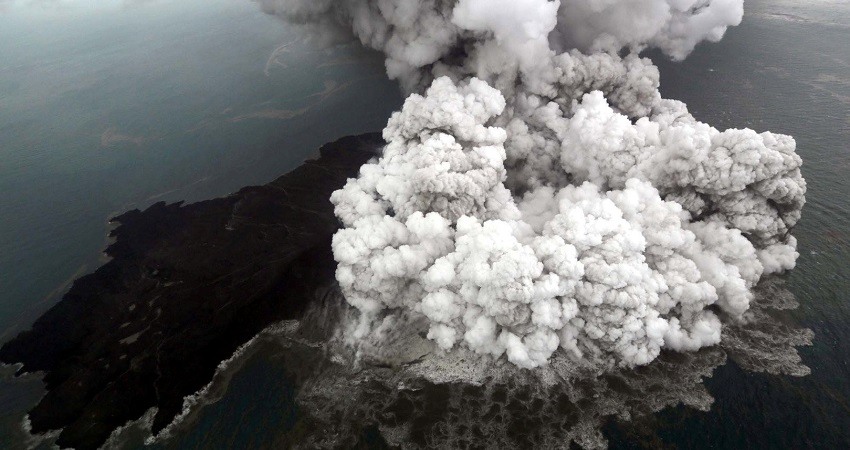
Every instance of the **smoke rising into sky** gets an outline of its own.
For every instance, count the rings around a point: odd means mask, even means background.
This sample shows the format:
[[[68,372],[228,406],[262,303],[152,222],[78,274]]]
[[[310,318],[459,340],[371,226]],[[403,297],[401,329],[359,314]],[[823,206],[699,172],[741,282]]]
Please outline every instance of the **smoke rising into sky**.
[[[664,349],[691,351],[720,343],[723,324],[737,321],[749,309],[754,287],[763,276],[793,268],[798,254],[790,230],[799,219],[806,188],[792,137],[749,130],[718,130],[693,118],[683,103],[660,97],[658,69],[636,54],[645,47],[657,47],[673,59],[683,59],[701,41],[718,41],[743,15],[743,0],[400,0],[260,0],[264,10],[297,24],[326,44],[354,39],[385,54],[387,72],[411,94],[383,131],[388,144],[381,158],[368,164],[331,199],[344,228],[334,237],[337,277],[347,301],[361,313],[349,336],[354,341],[381,339],[390,327],[422,328],[441,351],[466,350],[528,368],[546,365],[557,351],[575,360],[627,367],[648,364]]]

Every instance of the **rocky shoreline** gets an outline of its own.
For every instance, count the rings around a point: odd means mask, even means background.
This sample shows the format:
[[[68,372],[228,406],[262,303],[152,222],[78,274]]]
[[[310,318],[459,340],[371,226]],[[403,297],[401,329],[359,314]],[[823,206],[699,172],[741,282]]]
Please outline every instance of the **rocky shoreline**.
[[[330,247],[331,237],[338,227],[328,197],[384,146],[379,133],[345,137],[322,147],[319,156],[267,185],[245,188],[229,196],[188,205],[157,203],[144,211],[132,210],[113,219],[118,225],[111,234],[116,241],[105,250],[112,260],[92,273],[76,280],[66,296],[34,323],[33,327],[0,348],[0,362],[21,365],[19,373],[43,371],[47,393],[29,414],[33,434],[62,429],[56,444],[63,448],[94,449],[103,444],[113,430],[157,407],[151,430],[156,434],[181,412],[184,397],[196,392],[210,381],[218,364],[271,323],[299,317],[316,287],[333,278],[335,266]]]

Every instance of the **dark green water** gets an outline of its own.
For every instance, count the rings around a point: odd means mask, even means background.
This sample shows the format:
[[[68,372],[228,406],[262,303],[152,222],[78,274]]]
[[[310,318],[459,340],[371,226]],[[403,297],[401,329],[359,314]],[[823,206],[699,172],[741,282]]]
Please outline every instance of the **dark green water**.
[[[40,26],[9,13],[0,15],[0,188],[4,195],[0,208],[0,329],[4,341],[49,306],[74,274],[91,270],[103,245],[109,214],[163,199],[200,199],[226,193],[244,185],[267,181],[297,164],[310,149],[337,136],[380,128],[400,100],[375,56],[358,55],[359,63],[321,67],[322,62],[346,60],[347,54],[314,53],[302,45],[281,59],[288,65],[264,73],[267,58],[277,46],[295,38],[284,27],[239,1],[160,3],[88,13],[37,14]],[[678,406],[640,420],[635,428],[611,422],[603,430],[613,447],[660,446],[683,448],[850,448],[850,90],[850,7],[838,1],[748,0],[748,15],[743,25],[730,30],[722,43],[703,45],[682,65],[659,60],[664,96],[684,100],[698,118],[719,127],[746,127],[795,135],[809,186],[808,203],[796,231],[801,257],[786,283],[801,305],[788,319],[815,332],[814,346],[800,349],[813,374],[802,378],[749,373],[731,361],[716,369],[706,384],[715,401],[709,413]],[[161,446],[177,448],[268,448],[284,446],[304,432],[303,413],[294,401],[301,383],[290,368],[303,363],[271,346],[263,346],[239,363],[220,399],[200,410],[190,425]],[[0,419],[8,428],[16,424],[27,402],[38,398],[37,383],[15,382],[0,390],[0,403],[10,406]],[[292,119],[232,119],[269,110],[298,110],[312,104],[329,79],[341,86],[352,79],[357,81]],[[360,441],[369,447],[379,443],[374,430],[364,425]],[[53,32],[56,26],[66,27],[61,35]]]

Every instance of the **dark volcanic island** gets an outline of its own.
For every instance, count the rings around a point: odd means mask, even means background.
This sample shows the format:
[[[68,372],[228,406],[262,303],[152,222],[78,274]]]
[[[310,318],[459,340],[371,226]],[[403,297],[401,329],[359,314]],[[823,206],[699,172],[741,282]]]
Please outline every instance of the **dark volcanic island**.
[[[782,312],[797,306],[780,277],[761,280],[745,321],[724,327],[722,343],[693,352],[664,352],[649,365],[604,372],[577,366],[550,384],[533,374],[507,372],[499,379],[497,363],[483,385],[445,378],[438,383],[425,376],[453,364],[423,357],[424,338],[415,333],[392,337],[392,350],[380,349],[391,357],[361,366],[330,361],[315,343],[324,343],[345,301],[336,286],[332,236],[340,227],[328,198],[385,145],[379,133],[344,138],[321,148],[319,157],[264,186],[245,188],[227,197],[187,205],[158,203],[143,211],[134,210],[112,219],[118,226],[110,233],[116,240],[105,252],[113,259],[93,273],[77,280],[61,301],[36,321],[32,328],[1,347],[0,362],[20,365],[18,373],[42,372],[47,393],[28,415],[32,434],[59,430],[56,444],[63,448],[92,449],[105,444],[114,430],[142,417],[155,436],[183,412],[184,398],[203,390],[215,380],[219,365],[249,341],[262,345],[265,333],[285,321],[298,321],[284,354],[286,374],[298,388],[299,419],[291,437],[305,448],[356,448],[364,443],[464,449],[473,441],[489,448],[550,448],[573,442],[587,449],[608,446],[601,427],[622,421],[635,424],[606,429],[626,447],[658,447],[651,414],[681,404],[698,411],[719,410],[715,417],[739,414],[741,404],[760,403],[765,387],[738,390],[735,402],[717,405],[702,381],[729,359],[745,373],[807,375],[796,347],[812,344],[812,332],[792,325]],[[289,437],[274,436],[275,448],[286,448]],[[749,374],[733,384],[748,386]],[[386,361],[402,361],[398,366],[388,366]]]
[[[335,265],[329,244],[338,226],[329,197],[384,145],[379,133],[343,138],[320,149],[320,157],[263,186],[245,188],[230,196],[188,205],[158,203],[144,211],[132,210],[112,220],[120,225],[110,234],[117,240],[105,250],[112,260],[91,274],[78,279],[64,298],[25,332],[1,347],[0,362],[22,365],[18,373],[43,371],[47,394],[29,414],[33,434],[62,428],[56,444],[63,448],[93,449],[102,445],[114,429],[142,416],[149,408],[158,407],[151,430],[156,434],[181,412],[183,398],[201,389],[214,375],[217,365],[268,325],[286,319],[298,318],[316,286],[333,279]]]

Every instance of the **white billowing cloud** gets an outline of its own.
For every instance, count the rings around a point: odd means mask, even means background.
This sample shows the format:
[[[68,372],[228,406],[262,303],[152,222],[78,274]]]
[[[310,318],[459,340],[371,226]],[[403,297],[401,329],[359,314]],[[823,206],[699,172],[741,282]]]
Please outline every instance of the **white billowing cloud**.
[[[754,286],[765,271],[760,252],[744,234],[723,218],[705,214],[698,220],[678,202],[663,199],[656,183],[668,190],[695,189],[709,198],[714,191],[719,203],[727,192],[747,191],[750,186],[778,177],[791,184],[798,162],[791,157],[790,169],[767,168],[710,145],[717,131],[683,116],[677,119],[691,127],[679,131],[677,122],[643,118],[634,123],[609,107],[600,91],[593,91],[572,108],[572,116],[545,121],[562,140],[554,160],[564,177],[577,183],[527,185],[521,198],[506,188],[506,130],[489,125],[504,116],[506,101],[499,91],[474,78],[456,85],[448,78],[438,78],[423,96],[413,94],[390,120],[384,134],[388,144],[381,159],[362,167],[360,175],[331,197],[345,228],[334,237],[334,252],[339,263],[338,278],[348,301],[362,312],[361,334],[397,311],[419,315],[430,324],[427,336],[446,352],[460,345],[481,354],[502,357],[523,368],[542,366],[559,348],[576,356],[625,365],[647,364],[663,349],[694,350],[720,342],[721,324],[716,312],[739,318],[748,308]],[[664,146],[666,134],[705,140],[704,157],[693,157],[675,165]],[[781,149],[760,135],[745,133],[734,141],[781,166]],[[727,169],[716,181],[679,183],[691,173],[717,173],[715,159],[722,159]],[[643,154],[665,159],[666,172],[656,173],[657,162],[640,162]],[[770,259],[769,269],[778,270],[788,266]],[[753,187],[751,196],[763,195]]]
[[[553,40],[557,46],[575,47],[584,50],[618,50],[625,47],[639,49],[647,45],[659,48],[675,59],[684,59],[698,43],[705,40],[715,42],[720,40],[729,26],[739,25],[743,17],[743,0],[562,0],[559,15],[558,33]]]
[[[585,52],[605,51],[614,53],[622,48],[639,50],[648,46],[659,48],[674,59],[684,59],[700,41],[719,41],[729,26],[740,24],[743,16],[743,0],[257,0],[265,12],[277,15],[291,23],[303,26],[312,38],[323,43],[332,43],[351,38],[385,54],[388,76],[401,81],[404,88],[410,92],[426,87],[435,75],[472,75],[489,81],[520,64],[533,66],[546,61],[550,47],[559,52],[575,49]]]
[[[797,257],[795,238],[788,233],[799,219],[806,189],[792,137],[749,130],[718,130],[693,118],[683,103],[660,97],[658,68],[633,52],[620,57],[619,50],[656,46],[675,58],[683,58],[699,41],[719,39],[727,27],[740,22],[741,0],[419,0],[260,0],[266,10],[334,39],[346,35],[386,54],[388,74],[413,93],[383,131],[387,145],[381,157],[369,163],[331,198],[343,227],[333,239],[338,281],[348,302],[360,312],[350,337],[354,342],[380,343],[390,329],[416,323],[408,333],[422,333],[444,352],[462,349],[531,369],[547,364],[556,352],[585,361],[626,367],[651,363],[663,349],[690,351],[719,343],[724,325],[739,318],[749,309],[754,287],[764,275],[793,268]]]
[[[766,132],[759,134],[751,130],[728,130],[721,132],[686,115],[678,115],[670,121],[668,109],[660,104],[652,116],[640,118],[633,124],[629,118],[613,110],[600,92],[586,94],[574,110],[571,118],[549,123],[561,140],[561,162],[564,169],[580,181],[585,180],[615,188],[622,187],[628,178],[639,178],[649,181],[665,194],[687,195],[694,191],[700,197],[693,202],[684,202],[693,214],[720,221],[744,232],[760,242],[772,244],[784,238],[788,231],[798,220],[806,185],[800,173],[801,160],[794,151],[795,145],[791,138]]]
[[[558,3],[547,0],[494,0],[487,2],[476,0],[460,0],[453,11],[452,22],[463,30],[489,34],[488,38],[478,40],[476,51],[481,55],[507,53],[509,55],[508,62],[516,62],[525,68],[535,66],[542,60],[548,59],[550,51],[548,41],[548,37],[557,24],[557,15]],[[490,71],[500,71],[499,67],[492,67]],[[497,61],[505,62],[503,58],[497,57]]]

